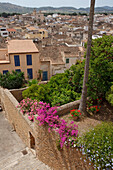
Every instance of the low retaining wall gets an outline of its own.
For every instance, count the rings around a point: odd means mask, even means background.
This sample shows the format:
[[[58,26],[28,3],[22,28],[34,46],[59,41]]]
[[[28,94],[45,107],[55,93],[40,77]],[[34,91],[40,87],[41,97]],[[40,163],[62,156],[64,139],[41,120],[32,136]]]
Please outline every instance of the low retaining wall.
[[[75,109],[76,107],[76,110],[79,106],[80,102],[80,100],[76,100],[78,101],[71,102],[67,104],[63,105],[59,107],[58,106],[57,112],[58,110],[58,115],[61,116],[62,116],[70,112],[71,109]],[[26,88],[18,89],[9,90],[14,97],[15,97],[18,102],[20,102],[23,98],[22,96],[22,92],[28,88],[27,86]],[[40,82],[41,84],[45,82]]]
[[[39,122],[36,120],[35,119],[35,124],[36,142],[36,154],[39,160],[46,164],[55,170],[60,170],[58,169],[65,170],[93,170],[92,166],[89,166],[89,162],[88,161],[84,162],[83,159],[83,157],[80,151],[79,150],[75,148],[71,148],[63,147],[63,149],[59,151],[56,145],[56,141],[59,139],[57,135],[54,131],[48,132],[48,126],[39,126]]]
[[[78,101],[71,102],[67,104],[63,105],[59,107],[58,106],[57,112],[59,116],[62,116],[70,112],[70,110],[74,109],[78,109],[80,102],[80,100],[76,100]]]
[[[14,97],[15,97],[18,102],[19,102],[23,99],[22,94],[22,92],[28,88],[29,87],[24,87],[26,88],[16,89],[9,90]],[[47,84],[48,81],[42,81],[38,83],[38,85],[43,84]]]
[[[22,92],[28,88],[29,87],[24,87],[26,88],[19,89],[15,89],[9,90],[14,97],[15,97],[18,102],[19,102],[23,99],[22,94]]]
[[[6,117],[12,125],[14,129],[23,141],[29,148],[30,146],[31,141],[30,136],[31,133],[34,137],[35,136],[34,129],[34,123],[30,122],[28,118],[27,119],[27,115],[25,116],[22,114],[19,108],[17,108],[18,102],[15,98],[10,92],[8,89],[6,89],[0,88],[0,98],[2,106],[4,106]]]

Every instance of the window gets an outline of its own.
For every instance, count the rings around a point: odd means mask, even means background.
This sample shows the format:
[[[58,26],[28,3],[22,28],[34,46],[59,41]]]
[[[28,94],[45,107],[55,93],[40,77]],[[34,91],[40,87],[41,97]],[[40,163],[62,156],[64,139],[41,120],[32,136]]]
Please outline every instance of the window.
[[[27,65],[32,65],[32,55],[26,55],[27,59]]]
[[[6,31],[6,29],[1,29],[1,31]]]
[[[3,70],[3,74],[6,74],[8,71],[9,70]]]
[[[66,62],[67,63],[69,63],[69,59],[67,57]]]
[[[17,69],[14,71],[18,72],[21,72],[21,69]]]
[[[7,35],[7,33],[3,33],[3,35]]]
[[[16,55],[14,56],[15,66],[20,66],[20,62],[19,55]]]
[[[27,69],[27,74],[29,79],[32,79],[33,77],[32,69],[30,68],[31,69]]]
[[[42,80],[45,81],[49,80],[48,79],[48,72],[47,71],[43,71],[43,76]]]

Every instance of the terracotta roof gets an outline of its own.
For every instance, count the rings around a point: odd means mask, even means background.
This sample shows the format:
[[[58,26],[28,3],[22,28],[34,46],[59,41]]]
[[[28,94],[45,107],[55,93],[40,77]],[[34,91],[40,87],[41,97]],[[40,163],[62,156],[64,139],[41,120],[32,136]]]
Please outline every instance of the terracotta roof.
[[[8,53],[11,53],[9,54],[14,53],[26,53],[35,52],[39,52],[32,40],[12,40],[8,41]]]
[[[54,64],[64,64],[64,62],[63,62],[60,50],[60,48],[55,46],[47,46],[43,48],[42,47],[38,45],[39,50],[40,54],[40,60],[43,61],[51,61],[53,65]]]
[[[31,26],[26,28],[31,31],[35,30],[34,31],[39,29]]]
[[[7,31],[10,32],[16,32],[16,30],[12,28],[7,28]]]

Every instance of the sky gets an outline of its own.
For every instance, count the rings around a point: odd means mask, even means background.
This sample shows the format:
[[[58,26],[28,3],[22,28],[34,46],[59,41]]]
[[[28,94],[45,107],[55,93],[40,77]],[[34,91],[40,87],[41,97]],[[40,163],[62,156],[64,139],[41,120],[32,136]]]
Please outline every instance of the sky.
[[[22,6],[31,7],[36,7],[34,8],[38,7],[47,6],[58,7],[65,6],[69,6],[77,8],[84,7],[89,7],[90,5],[90,0],[0,0],[0,2],[7,2],[18,5]],[[113,0],[96,0],[96,7],[105,6],[109,6],[113,7]]]

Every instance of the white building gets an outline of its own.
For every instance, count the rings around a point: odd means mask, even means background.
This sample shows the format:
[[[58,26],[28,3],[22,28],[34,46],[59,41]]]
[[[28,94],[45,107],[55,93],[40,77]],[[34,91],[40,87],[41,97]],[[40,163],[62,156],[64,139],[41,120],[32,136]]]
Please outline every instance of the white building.
[[[6,27],[0,27],[0,35],[5,38],[6,37],[8,37],[8,30],[7,32]]]

